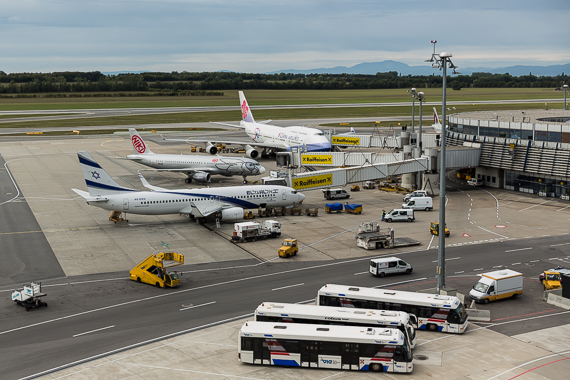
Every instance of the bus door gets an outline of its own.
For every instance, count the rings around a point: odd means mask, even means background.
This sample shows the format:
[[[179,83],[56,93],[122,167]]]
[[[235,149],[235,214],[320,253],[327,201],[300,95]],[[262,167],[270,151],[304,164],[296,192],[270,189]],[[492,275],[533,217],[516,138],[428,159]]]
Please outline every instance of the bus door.
[[[359,368],[359,344],[349,343],[343,343],[341,349],[342,370],[343,369],[351,370],[349,369],[358,370]]]
[[[301,366],[306,367],[318,367],[318,346],[319,342],[313,341],[301,341]]]
[[[253,340],[253,348],[254,364],[270,364],[270,353],[267,340],[265,339],[260,339],[258,338]]]

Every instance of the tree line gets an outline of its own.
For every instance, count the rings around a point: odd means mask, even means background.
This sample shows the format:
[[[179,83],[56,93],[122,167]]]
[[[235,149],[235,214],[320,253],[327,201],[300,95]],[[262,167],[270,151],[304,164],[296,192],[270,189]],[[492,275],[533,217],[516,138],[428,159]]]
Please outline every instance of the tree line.
[[[442,86],[442,77],[438,75],[401,75],[394,71],[372,75],[360,74],[300,74],[280,73],[274,74],[219,72],[173,72],[169,73],[151,72],[107,75],[98,71],[90,72],[17,73],[7,74],[0,70],[0,94],[72,93],[76,96],[93,96],[93,93],[121,93],[125,94],[129,92],[146,93],[153,95],[176,95],[219,96],[224,94],[220,90],[281,89],[392,89],[416,87],[421,88],[437,88]],[[556,88],[568,81],[568,76],[563,73],[557,76],[536,76],[531,74],[522,76],[514,76],[507,74],[475,73],[469,75],[447,76],[448,86],[455,90],[471,87],[485,88],[494,87],[519,87]]]

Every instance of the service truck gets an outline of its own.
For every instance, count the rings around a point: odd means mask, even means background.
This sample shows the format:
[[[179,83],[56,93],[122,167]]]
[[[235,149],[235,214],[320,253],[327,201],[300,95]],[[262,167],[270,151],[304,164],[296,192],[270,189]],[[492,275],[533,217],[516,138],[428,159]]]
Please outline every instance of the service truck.
[[[275,220],[267,220],[262,223],[254,222],[247,222],[235,223],[233,232],[232,241],[237,242],[244,242],[258,240],[268,238],[268,237],[273,238],[277,237],[281,235],[281,223]]]
[[[401,238],[394,238],[394,229],[384,228],[383,230],[377,222],[368,222],[360,225],[358,234],[354,235],[357,242],[357,246],[369,250],[385,248],[405,247],[406,246],[418,245],[422,243],[417,240],[405,237]]]
[[[521,273],[508,269],[503,269],[493,272],[483,273],[478,283],[474,285],[473,289],[469,293],[470,298],[477,302],[488,303],[488,302],[510,297],[515,298],[519,295],[523,295],[523,277]]]
[[[558,267],[547,270],[540,274],[539,279],[543,285],[545,290],[551,290],[558,289],[562,287],[562,280],[561,276],[562,274],[570,276],[570,269],[565,269],[561,266],[556,266]]]
[[[178,287],[181,283],[180,278],[178,273],[173,271],[168,270],[168,268],[184,264],[184,255],[174,252],[161,252],[156,254],[151,254],[130,270],[130,279],[137,282],[150,284],[160,288],[171,287]],[[165,261],[170,262],[168,265]]]

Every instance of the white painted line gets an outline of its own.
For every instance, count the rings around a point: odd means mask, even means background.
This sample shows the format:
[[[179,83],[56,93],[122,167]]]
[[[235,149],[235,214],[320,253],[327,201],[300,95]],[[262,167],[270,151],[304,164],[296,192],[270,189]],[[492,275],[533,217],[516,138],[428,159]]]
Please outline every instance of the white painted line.
[[[533,236],[525,236],[527,237],[523,237],[526,238],[533,238]]]
[[[463,271],[458,271],[460,272],[455,272],[455,274],[460,274],[465,272]]]
[[[215,304],[216,302],[217,301],[213,301],[208,303],[197,305],[192,306],[180,309],[180,311],[182,311],[203,306],[209,305],[211,304]]]
[[[115,327],[115,325],[111,325],[113,326],[110,326],[98,329],[85,332],[73,335],[73,337],[75,337],[91,333],[107,329]]]
[[[536,207],[552,201],[553,200],[549,200],[542,202],[542,203],[531,206],[524,209],[518,211],[520,212]]]
[[[389,284],[379,285],[372,288],[377,288],[389,286],[399,285],[401,284],[413,282],[427,280],[427,278],[419,278],[417,279],[407,280],[394,283]]]
[[[300,286],[304,285],[304,283],[300,283],[300,284],[291,285],[277,288],[272,289],[272,291],[284,289],[293,287]]]
[[[429,243],[427,248],[425,249],[428,250],[429,250],[434,239],[435,235],[432,235],[431,240],[430,238],[430,243]]]
[[[561,208],[555,211],[557,212],[565,209],[570,207],[570,206],[566,206],[566,207]]]
[[[570,351],[565,351],[567,352],[557,353],[539,358],[529,361],[505,371],[487,379],[487,380],[491,380],[503,375],[514,370],[525,366],[532,363],[561,355],[570,353]],[[518,374],[517,376],[511,377],[511,379],[519,376]],[[524,371],[523,374],[525,373]]]
[[[543,237],[548,236],[552,236],[549,234],[546,234],[542,235]]]
[[[530,261],[531,263],[535,262],[539,262],[541,260],[532,260]]]
[[[569,243],[563,243],[559,244],[552,244],[549,246],[553,247],[558,246],[562,246],[567,244]]]
[[[527,247],[525,248],[516,249],[503,251],[506,252],[510,252],[521,251],[526,250],[533,249],[533,247]]]
[[[507,237],[491,231],[479,226],[476,226],[479,228],[485,231],[493,234],[504,238],[509,238]]]
[[[474,271],[479,271],[485,269],[483,268],[478,268],[476,269],[472,270]]]
[[[368,271],[364,272],[356,273],[354,275],[368,274],[370,272]]]
[[[512,265],[520,265],[521,263],[522,262],[519,262],[511,264]]]
[[[547,260],[560,260],[557,258],[550,258]]]

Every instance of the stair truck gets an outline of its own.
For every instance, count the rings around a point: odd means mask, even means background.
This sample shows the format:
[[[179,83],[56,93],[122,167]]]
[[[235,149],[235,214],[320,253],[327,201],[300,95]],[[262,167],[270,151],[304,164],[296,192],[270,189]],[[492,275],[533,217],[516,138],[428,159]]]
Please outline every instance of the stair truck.
[[[235,223],[232,239],[233,242],[244,242],[264,239],[269,237],[274,238],[281,235],[281,223],[275,220],[267,220],[262,223],[252,222],[247,222]]]
[[[142,282],[162,288],[169,287],[175,287],[180,286],[181,282],[178,273],[173,271],[169,271],[166,269],[176,266],[184,264],[184,255],[174,252],[161,252],[157,254],[151,254],[133,268],[130,271],[130,279],[140,283]],[[165,265],[164,261],[170,261],[174,263]]]
[[[23,285],[22,289],[13,291],[11,299],[19,305],[25,307],[26,311],[28,311],[31,309],[43,306],[47,308],[47,303],[40,300],[40,298],[47,295],[41,291],[41,283],[31,282],[31,285]]]
[[[469,293],[470,298],[477,302],[488,303],[488,302],[510,297],[515,298],[519,295],[523,295],[523,277],[521,273],[508,269],[502,269],[494,272],[483,273],[478,283],[474,285],[473,289]]]

